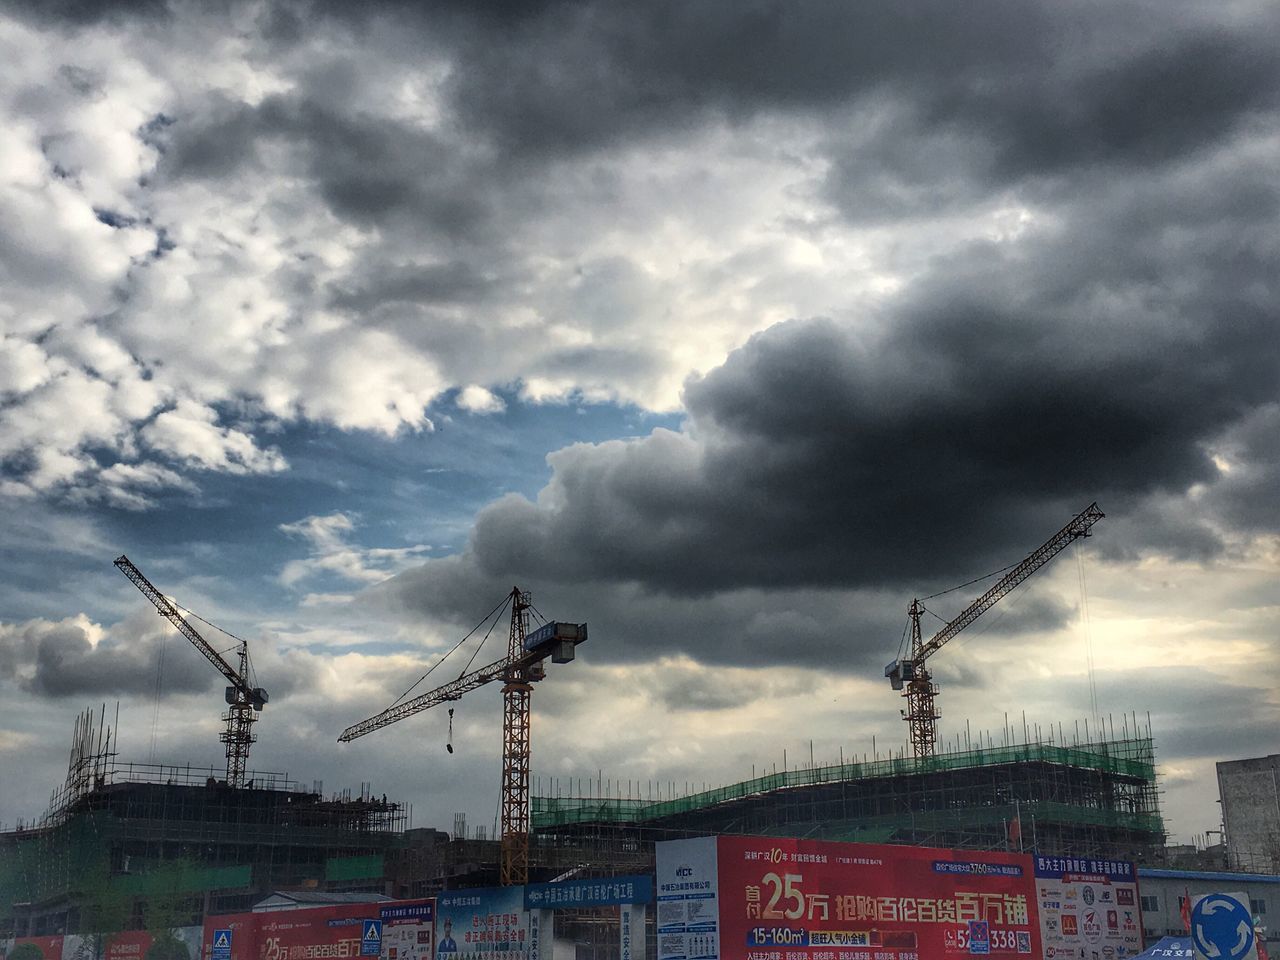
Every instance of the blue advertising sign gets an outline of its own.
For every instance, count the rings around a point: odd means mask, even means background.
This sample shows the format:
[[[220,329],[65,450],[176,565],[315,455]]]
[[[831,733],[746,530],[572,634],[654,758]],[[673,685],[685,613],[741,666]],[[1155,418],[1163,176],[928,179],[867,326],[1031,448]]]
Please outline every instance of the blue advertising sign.
[[[434,900],[423,900],[398,903],[388,906],[381,906],[379,910],[380,918],[384,923],[413,921],[428,922],[434,920]]]
[[[607,878],[592,878],[580,880],[529,884],[525,886],[524,903],[526,909],[584,908],[628,904],[650,903],[653,898],[653,878],[646,875],[627,875]]]
[[[1111,883],[1136,881],[1136,871],[1133,864],[1127,861],[1080,857],[1042,856],[1038,855],[1034,857],[1035,873],[1036,877],[1061,879],[1065,877],[1074,878],[1079,882]]]
[[[522,886],[443,891],[436,897],[436,956],[442,960],[462,960],[467,956],[483,955],[483,960],[526,960],[529,948],[529,914],[524,908]]]
[[[215,929],[210,952],[210,960],[231,960],[232,936],[234,932],[230,929]]]
[[[377,957],[381,954],[382,932],[382,920],[366,919],[362,921],[361,956],[368,956]]]

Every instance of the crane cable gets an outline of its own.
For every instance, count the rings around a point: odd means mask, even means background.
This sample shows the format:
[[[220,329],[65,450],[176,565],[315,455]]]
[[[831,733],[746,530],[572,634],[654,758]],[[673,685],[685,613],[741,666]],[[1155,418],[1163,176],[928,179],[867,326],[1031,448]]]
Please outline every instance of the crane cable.
[[[163,694],[164,661],[169,632],[166,630],[161,633],[153,692],[153,712],[148,763],[155,763],[160,704]],[[248,677],[242,678],[249,686],[256,686],[256,675],[249,657],[247,641],[237,636],[182,605],[172,598],[162,594],[167,601],[185,614],[218,631],[234,640],[245,649]],[[224,654],[235,648],[217,652]]]
[[[483,647],[493,632],[500,620],[500,616],[494,617],[493,621],[481,642],[473,652],[470,659],[460,674],[460,678],[468,672]],[[454,750],[452,743],[453,729],[454,708],[450,708],[448,712],[449,717],[448,728],[448,739],[446,743],[446,748],[448,753],[452,754]],[[507,599],[497,608],[488,615],[485,619],[486,620],[494,616],[494,612],[505,609],[507,603],[511,598],[509,594]],[[542,622],[546,623],[546,618],[530,603],[528,609],[531,609]],[[482,620],[481,624],[486,621]],[[472,635],[475,631],[473,628]]]
[[[411,686],[385,709],[389,710],[401,702],[442,663],[497,613],[506,607],[510,600],[510,595],[508,595],[451,648],[442,656]]]
[[[924,601],[933,599],[981,582],[1006,572],[1019,565],[1023,561],[1019,561],[984,575],[924,597],[918,599],[922,609],[935,617],[945,625],[948,621],[922,605]],[[910,617],[908,617],[898,649],[898,656],[900,660],[907,649]]]
[[[1079,540],[1076,540],[1075,547],[1080,595],[1081,619],[1085,642],[1087,677],[1092,714],[1096,722],[1100,722],[1097,693],[1095,663],[1092,640],[1091,620],[1088,601],[1087,580],[1083,556]]]
[[[151,727],[150,745],[148,757],[148,763],[155,763],[158,721],[163,688],[163,681],[164,661],[169,630],[161,630],[156,666],[153,696],[153,711]]]
[[[256,675],[250,658],[248,654],[248,645],[247,641],[203,617],[172,599],[168,598],[170,603],[188,615],[234,640],[245,649],[248,677],[243,678],[248,685],[252,687],[257,685]],[[231,647],[224,650],[218,651],[220,655],[228,653],[236,647]]]
[[[481,650],[491,635],[499,622],[499,618],[495,617],[493,622],[478,646],[473,652],[466,665],[460,673],[459,678],[466,675]],[[503,608],[507,605],[504,601]]]
[[[977,583],[1006,572],[1014,568],[1024,561],[1018,561],[995,571],[925,597],[920,598],[921,602],[932,599]]]
[[[500,616],[494,618],[493,622],[478,646],[473,652],[468,662],[459,675],[459,679],[466,675],[477,656],[487,641],[500,620]],[[447,753],[453,754],[454,750],[452,743],[454,708],[449,708],[448,738],[446,744]],[[505,602],[502,607],[505,608]]]

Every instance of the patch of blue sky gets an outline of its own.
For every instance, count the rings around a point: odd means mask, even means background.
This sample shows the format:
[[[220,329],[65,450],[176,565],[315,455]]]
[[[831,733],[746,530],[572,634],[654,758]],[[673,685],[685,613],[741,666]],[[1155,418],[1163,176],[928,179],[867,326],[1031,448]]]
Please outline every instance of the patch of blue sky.
[[[59,618],[81,612],[108,623],[116,621],[137,605],[128,584],[110,564],[124,552],[162,588],[193,608],[234,632],[250,631],[264,619],[287,619],[307,593],[349,593],[363,585],[322,569],[290,588],[279,581],[285,564],[309,556],[308,543],[279,529],[308,517],[342,512],[355,522],[345,540],[357,549],[426,547],[421,556],[446,556],[464,548],[477,510],[508,492],[534,497],[551,476],[546,455],[571,443],[602,441],[647,433],[656,427],[678,428],[682,418],[606,403],[528,404],[507,392],[504,412],[479,416],[456,408],[448,396],[429,412],[437,429],[387,436],[306,423],[259,435],[259,443],[279,448],[290,466],[280,473],[250,476],[204,472],[184,472],[199,490],[152,492],[153,506],[138,512],[96,503],[49,506],[60,521],[95,529],[102,550],[64,552],[57,541],[38,536],[38,529],[5,541],[0,553],[12,575],[0,589],[0,619]]]

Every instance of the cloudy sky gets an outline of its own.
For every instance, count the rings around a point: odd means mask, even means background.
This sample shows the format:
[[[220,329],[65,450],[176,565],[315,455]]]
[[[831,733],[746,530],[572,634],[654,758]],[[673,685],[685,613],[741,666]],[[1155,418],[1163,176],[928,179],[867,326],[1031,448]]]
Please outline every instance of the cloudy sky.
[[[122,552],[183,605],[250,641],[260,682],[272,693],[250,764],[334,789],[366,783],[414,805],[415,825],[492,824],[498,800],[501,694],[490,686],[459,703],[450,756],[445,717],[432,711],[345,746],[337,733],[389,703],[518,583],[549,618],[590,622],[591,641],[535,691],[534,770],[542,786],[595,775],[642,784],[728,783],[768,767],[902,746],[901,704],[880,675],[900,643],[908,602],[1016,562],[1094,499],[1108,515],[1082,549],[1071,548],[936,657],[943,735],[1002,727],[1152,715],[1170,831],[1183,840],[1218,825],[1213,761],[1280,751],[1280,217],[1280,14],[1266,2],[666,3],[60,2],[0,5],[0,675],[0,823],[38,815],[63,774],[73,715],[90,704],[121,702],[122,759],[221,765],[221,680],[110,564]],[[977,585],[928,603],[945,620],[982,588]]]

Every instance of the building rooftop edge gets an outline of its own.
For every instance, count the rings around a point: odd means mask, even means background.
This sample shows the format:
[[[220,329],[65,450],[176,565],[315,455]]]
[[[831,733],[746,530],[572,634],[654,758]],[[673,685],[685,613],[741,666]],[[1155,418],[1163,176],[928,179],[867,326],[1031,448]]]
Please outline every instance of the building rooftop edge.
[[[1225,882],[1255,882],[1280,884],[1280,876],[1220,871],[1181,870],[1162,868],[1151,868],[1138,866],[1138,878],[1147,877],[1159,879],[1211,880]]]

